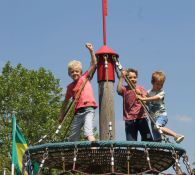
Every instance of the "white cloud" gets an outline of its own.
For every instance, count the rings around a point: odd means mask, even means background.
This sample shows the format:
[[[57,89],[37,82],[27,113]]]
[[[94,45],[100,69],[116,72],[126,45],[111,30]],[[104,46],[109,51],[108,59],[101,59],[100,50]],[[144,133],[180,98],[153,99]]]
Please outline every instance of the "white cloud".
[[[180,116],[177,117],[179,121],[189,123],[187,122],[191,122],[193,120],[192,117],[184,115]]]

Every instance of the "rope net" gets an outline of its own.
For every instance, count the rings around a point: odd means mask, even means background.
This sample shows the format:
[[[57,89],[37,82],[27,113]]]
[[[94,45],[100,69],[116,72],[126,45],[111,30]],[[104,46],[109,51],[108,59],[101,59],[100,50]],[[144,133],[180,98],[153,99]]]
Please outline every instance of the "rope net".
[[[26,154],[30,154],[31,161],[36,162],[42,163],[44,158],[44,167],[51,169],[53,168],[61,170],[62,174],[65,174],[69,172],[83,172],[80,174],[95,174],[120,173],[124,174],[147,173],[159,173],[164,171],[175,163],[175,159],[174,155],[176,154],[179,158],[187,152],[182,148],[177,145],[169,143],[146,142],[142,142],[136,141],[137,142],[127,141],[122,142],[118,141],[97,141],[93,142],[85,141],[83,142],[72,142],[50,143],[29,147],[26,152]],[[46,152],[47,156],[43,156]]]

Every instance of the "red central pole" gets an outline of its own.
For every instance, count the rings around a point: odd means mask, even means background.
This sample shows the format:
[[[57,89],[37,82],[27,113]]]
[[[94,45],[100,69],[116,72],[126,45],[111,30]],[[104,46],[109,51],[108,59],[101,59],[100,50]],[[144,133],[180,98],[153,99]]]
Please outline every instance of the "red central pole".
[[[106,23],[107,9],[107,0],[102,0],[102,12],[103,16],[102,14],[103,18],[103,44],[106,45]]]

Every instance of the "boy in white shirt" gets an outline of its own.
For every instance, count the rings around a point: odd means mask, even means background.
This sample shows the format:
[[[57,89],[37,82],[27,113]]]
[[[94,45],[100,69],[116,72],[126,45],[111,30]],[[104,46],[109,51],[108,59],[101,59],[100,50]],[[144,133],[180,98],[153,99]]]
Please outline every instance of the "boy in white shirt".
[[[164,101],[165,96],[165,92],[163,89],[163,87],[166,77],[164,73],[160,71],[155,71],[152,75],[151,84],[152,82],[152,89],[149,90],[148,93],[147,97],[143,97],[139,96],[138,98],[143,101],[147,102],[148,107],[151,114],[154,117],[155,123],[156,124],[152,123],[152,131],[154,139],[154,141],[161,141],[161,136],[156,126],[159,126],[161,131],[165,134],[168,135],[173,136],[176,143],[180,143],[184,138],[184,136],[182,135],[180,135],[169,129],[165,127],[168,121],[167,114]]]

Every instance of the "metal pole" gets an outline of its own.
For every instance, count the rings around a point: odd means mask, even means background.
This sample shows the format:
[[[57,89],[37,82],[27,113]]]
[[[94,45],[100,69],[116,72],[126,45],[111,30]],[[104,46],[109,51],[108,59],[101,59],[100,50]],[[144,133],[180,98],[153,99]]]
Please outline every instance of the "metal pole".
[[[6,175],[6,168],[3,168],[3,175]]]

